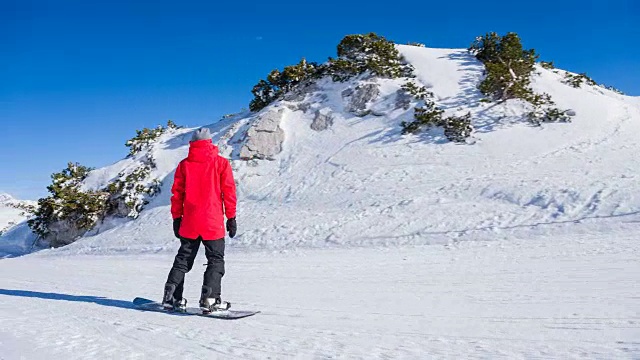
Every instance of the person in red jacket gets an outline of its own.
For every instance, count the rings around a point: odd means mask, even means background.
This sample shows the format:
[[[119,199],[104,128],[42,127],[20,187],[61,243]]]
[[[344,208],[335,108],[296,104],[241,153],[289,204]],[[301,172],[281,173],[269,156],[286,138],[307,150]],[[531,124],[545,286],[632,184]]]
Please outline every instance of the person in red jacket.
[[[180,311],[186,310],[186,301],[183,297],[183,291],[185,274],[191,270],[201,243],[204,245],[207,261],[200,301],[200,307],[205,312],[228,309],[231,304],[221,301],[221,280],[225,273],[224,262],[225,237],[224,216],[228,219],[225,227],[232,239],[237,231],[236,218],[236,191],[234,179],[229,161],[218,154],[218,148],[212,143],[211,134],[207,128],[201,128],[195,132],[191,141],[188,157],[180,162],[176,170],[172,189],[171,206],[174,233],[181,243],[165,285],[163,303],[164,308]]]

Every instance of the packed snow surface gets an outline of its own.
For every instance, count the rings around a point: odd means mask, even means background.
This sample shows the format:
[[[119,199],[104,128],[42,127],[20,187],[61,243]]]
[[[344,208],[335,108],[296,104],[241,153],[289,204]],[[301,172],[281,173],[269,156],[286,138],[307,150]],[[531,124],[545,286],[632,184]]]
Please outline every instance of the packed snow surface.
[[[344,84],[321,80],[308,92],[276,103],[263,110],[277,112],[284,139],[272,161],[239,159],[247,131],[261,114],[242,113],[209,125],[222,154],[231,159],[238,186],[238,236],[228,241],[224,295],[237,309],[262,310],[262,314],[235,322],[138,312],[128,303],[136,296],[159,298],[177,245],[171,230],[169,199],[174,168],[187,153],[192,128],[166,133],[149,152],[158,163],[153,175],[163,181],[162,191],[135,220],[107,221],[87,236],[66,247],[1,261],[0,300],[0,358],[63,356],[71,358],[489,358],[640,358],[640,264],[640,156],[640,100],[597,87],[573,88],[561,82],[563,74],[540,68],[532,80],[535,91],[549,93],[559,108],[576,112],[571,123],[530,126],[523,118],[528,106],[521,102],[485,103],[477,89],[484,67],[463,50],[399,46],[401,52],[415,68],[415,82],[427,87],[447,116],[472,113],[474,133],[468,144],[448,143],[437,129],[419,135],[401,136],[399,123],[412,120],[413,109],[397,106],[397,91],[406,80],[356,79]],[[97,189],[137,161],[134,156],[91,173],[84,186]],[[379,90],[357,115],[350,112],[344,94],[363,84]],[[0,238],[0,251],[16,256],[22,252],[6,249],[6,244],[29,243],[29,231],[23,223]],[[202,267],[196,266],[188,278],[186,294],[193,304],[198,298]],[[321,113],[324,125],[311,127]]]
[[[41,253],[27,257],[0,261],[0,281],[0,358],[131,359],[187,358],[192,359],[338,358],[343,359],[436,358],[543,359],[637,359],[640,355],[640,323],[639,304],[640,272],[638,234],[613,233],[606,235],[536,239],[519,239],[396,248],[305,249],[288,252],[250,252],[231,249],[227,254],[227,273],[223,281],[223,293],[235,309],[262,310],[260,314],[241,320],[229,321],[146,312],[133,309],[130,301],[136,296],[161,298],[163,281],[172,262],[171,254],[83,256]],[[201,253],[192,272],[187,275],[185,295],[193,305],[199,296],[204,257]]]

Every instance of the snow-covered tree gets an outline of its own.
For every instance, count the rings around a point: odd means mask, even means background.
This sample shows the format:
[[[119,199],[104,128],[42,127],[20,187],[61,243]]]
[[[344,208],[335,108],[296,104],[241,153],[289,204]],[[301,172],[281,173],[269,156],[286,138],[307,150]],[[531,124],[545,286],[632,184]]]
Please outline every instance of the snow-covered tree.
[[[285,94],[290,91],[303,82],[321,77],[325,70],[324,66],[311,62],[307,62],[304,58],[296,65],[287,66],[281,71],[277,69],[271,71],[268,75],[266,80],[261,80],[253,87],[252,92],[254,97],[249,106],[251,111],[258,111],[280,98]]]
[[[425,128],[429,128],[444,125],[442,115],[444,111],[436,106],[435,102],[430,99],[426,99],[422,101],[422,104],[414,107],[414,120],[410,122],[402,122],[401,125],[403,134],[414,134]]]
[[[40,237],[49,241],[50,245],[54,247],[64,245],[76,239],[61,239],[58,235],[62,233],[67,233],[67,229],[73,229],[72,234],[81,234],[91,229],[102,217],[106,208],[106,200],[109,195],[103,192],[81,190],[81,183],[88,175],[92,169],[76,163],[69,163],[66,169],[52,175],[52,184],[48,186],[49,196],[38,200],[38,205],[33,218],[28,221],[28,225]]]
[[[141,130],[136,130],[136,136],[128,140],[125,144],[129,149],[129,156],[133,156],[142,151],[149,148],[149,146],[163,134],[169,131],[177,130],[183,127],[176,125],[176,123],[169,119],[166,126],[159,125],[152,129],[148,128],[144,128]]]
[[[550,70],[555,69],[555,65],[554,65],[553,61],[549,62],[545,61],[541,61],[540,64],[543,68]]]
[[[394,43],[381,36],[374,33],[364,34],[346,35],[337,47],[337,59],[329,58],[328,72],[332,75],[334,81],[344,81],[352,77],[363,73],[369,71],[372,75],[389,78],[412,77],[413,67],[404,60],[396,48]]]
[[[151,177],[151,171],[157,167],[151,153],[135,158],[138,165],[122,172],[101,190],[82,190],[82,183],[93,169],[76,163],[69,163],[66,169],[52,175],[52,183],[48,186],[49,196],[38,200],[38,207],[33,211],[34,217],[27,222],[33,231],[49,245],[54,247],[68,244],[92,229],[107,216],[122,216],[137,217],[150,198],[160,192],[160,181]],[[137,130],[135,137],[125,143],[130,149],[129,158],[143,151],[148,151],[163,133],[181,128],[170,120],[166,127],[160,126],[154,129]]]
[[[564,77],[563,82],[564,83],[571,86],[575,88],[580,88],[582,85],[584,83],[590,86],[594,86],[598,85],[593,79],[589,77],[586,73],[574,74],[566,72]]]
[[[141,161],[140,165],[131,171],[124,171],[118,174],[117,178],[108,184],[104,191],[109,194],[107,204],[106,215],[112,216],[137,218],[144,207],[149,202],[148,198],[152,197],[160,192],[161,182],[157,179],[151,177],[151,172],[155,167],[155,160],[148,154],[146,158]]]
[[[277,69],[270,72],[266,79],[261,80],[251,89],[254,97],[249,106],[250,110],[254,112],[258,111],[284,96],[288,92],[293,90],[300,84],[318,79],[326,75],[330,75],[334,81],[344,81],[368,71],[371,75],[388,78],[411,77],[413,69],[402,57],[392,42],[374,33],[350,35],[343,38],[337,48],[337,58],[329,58],[328,64],[318,64],[302,59],[298,64],[286,67],[281,71]]]
[[[414,82],[410,81],[402,85],[401,88],[402,91],[413,96],[416,100],[424,100],[428,98],[432,98],[434,95],[432,92],[428,91],[426,87],[416,85]]]
[[[449,141],[463,143],[471,134],[473,130],[471,123],[471,114],[469,111],[466,115],[458,117],[456,116],[447,117],[443,122],[444,134]]]
[[[495,31],[477,38],[468,49],[485,65],[486,76],[479,87],[482,93],[492,97],[497,100],[505,100],[513,98],[524,98],[533,92],[529,87],[531,75],[534,69],[535,62],[538,57],[534,49],[524,50],[519,37],[516,33],[511,32],[501,37]]]

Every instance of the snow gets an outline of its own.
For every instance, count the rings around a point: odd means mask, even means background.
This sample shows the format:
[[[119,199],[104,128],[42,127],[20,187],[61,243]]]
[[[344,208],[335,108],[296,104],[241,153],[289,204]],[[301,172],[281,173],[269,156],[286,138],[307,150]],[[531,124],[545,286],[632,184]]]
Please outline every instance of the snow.
[[[11,206],[11,205],[17,201],[10,195],[5,193],[0,193],[0,232],[11,224],[9,223],[18,222],[23,219],[20,215],[21,211]]]
[[[31,205],[36,205],[36,201],[18,200],[8,194],[0,193],[0,257],[20,255],[30,251],[34,238],[28,229],[25,222],[28,218],[24,211],[15,206],[22,205],[26,206]]]
[[[575,110],[572,123],[531,126],[522,117],[530,106],[519,101],[484,103],[477,88],[484,67],[463,50],[398,46],[403,55],[415,68],[417,84],[427,86],[446,115],[472,113],[474,133],[469,145],[446,142],[438,129],[409,137],[400,135],[400,121],[410,121],[414,111],[395,108],[396,92],[406,80],[356,79],[340,85],[324,80],[301,99],[277,102],[264,110],[285,109],[280,125],[285,134],[282,152],[272,161],[241,161],[238,155],[256,114],[242,113],[208,125],[222,154],[231,159],[238,185],[238,235],[228,242],[224,295],[237,309],[262,310],[260,315],[239,321],[212,324],[210,319],[178,317],[134,311],[128,302],[136,296],[158,299],[177,246],[171,230],[169,199],[174,167],[186,155],[192,128],[164,134],[149,151],[158,165],[151,176],[162,180],[162,189],[136,220],[108,220],[85,237],[66,247],[0,261],[3,276],[0,280],[0,358],[36,357],[40,354],[54,354],[71,358],[235,357],[364,358],[640,358],[640,303],[634,289],[639,286],[640,152],[640,98],[624,96],[598,87],[573,88],[562,83],[562,75],[539,67],[531,85],[536,91],[549,93],[559,108]],[[344,110],[348,105],[341,95],[346,88],[373,81],[379,85],[380,95],[368,105],[371,115],[359,117]],[[98,190],[121,172],[136,166],[144,153],[92,172],[83,187]],[[7,243],[34,243],[24,223],[0,238],[0,252]],[[188,276],[186,297],[197,302],[201,268]],[[310,129],[317,110],[333,118],[333,125],[323,132]]]
[[[0,272],[12,275],[0,278],[0,335],[5,359],[38,358],[37,354],[74,359],[99,358],[247,358],[436,358],[451,359],[468,358],[501,359],[540,358],[573,359],[583,358],[630,359],[640,356],[640,322],[637,290],[640,286],[638,234],[613,233],[604,235],[482,242],[464,242],[448,245],[383,248],[312,249],[279,252],[249,252],[232,249],[227,252],[227,273],[223,281],[223,291],[235,309],[262,310],[260,315],[232,322],[195,317],[182,317],[134,310],[129,302],[136,296],[159,298],[164,278],[172,262],[172,254],[83,256],[37,255],[0,261]],[[185,295],[192,303],[198,300],[202,269],[197,266],[187,277]],[[203,253],[195,264],[205,262]]]

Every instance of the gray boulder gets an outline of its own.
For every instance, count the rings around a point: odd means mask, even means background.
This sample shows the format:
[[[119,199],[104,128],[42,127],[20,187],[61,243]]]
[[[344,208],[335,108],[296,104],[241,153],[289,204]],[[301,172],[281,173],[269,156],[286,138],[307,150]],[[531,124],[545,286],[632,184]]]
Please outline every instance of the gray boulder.
[[[284,114],[285,110],[281,108],[277,110],[273,109],[267,111],[260,115],[254,123],[249,129],[246,136],[246,140],[240,151],[240,158],[245,160],[254,159],[264,159],[273,160],[282,150],[282,144],[284,140],[284,132],[279,126]]]
[[[395,102],[396,109],[403,108],[401,109],[408,110],[410,107],[411,103],[413,99],[413,95],[402,89],[398,89],[396,93],[396,104]]]
[[[79,229],[75,226],[67,221],[58,221],[51,223],[48,227],[49,233],[44,240],[52,247],[57,247],[64,246],[70,244],[74,242],[80,237],[86,233],[86,230]]]
[[[342,97],[349,97],[348,102],[346,107],[346,111],[353,113],[358,116],[364,116],[370,113],[367,109],[369,103],[378,97],[380,92],[378,84],[372,83],[367,83],[356,86],[355,90],[348,89],[342,92]]]
[[[319,110],[315,111],[315,116],[312,123],[310,127],[314,130],[317,131],[322,131],[327,129],[331,126],[333,125],[333,116],[330,114],[332,113],[324,114]]]

